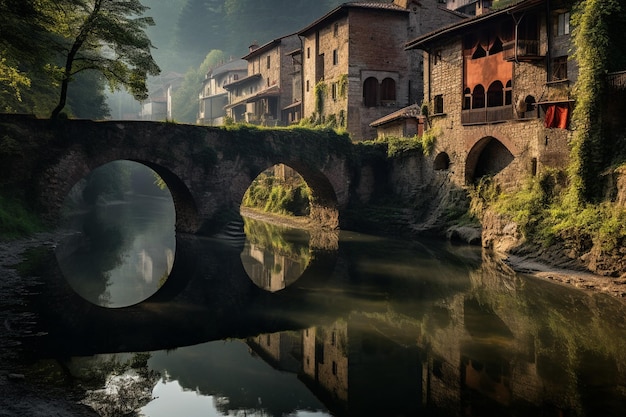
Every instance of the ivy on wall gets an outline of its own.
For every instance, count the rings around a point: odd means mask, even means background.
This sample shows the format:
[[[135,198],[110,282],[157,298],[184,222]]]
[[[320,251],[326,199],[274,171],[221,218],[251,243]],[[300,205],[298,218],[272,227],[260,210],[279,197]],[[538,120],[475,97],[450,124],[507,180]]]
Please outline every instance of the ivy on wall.
[[[571,161],[569,169],[570,185],[570,196],[576,205],[586,201],[595,201],[601,197],[601,183],[598,179],[608,162],[609,154],[609,141],[604,137],[603,124],[603,102],[606,98],[607,87],[606,75],[610,68],[611,52],[611,37],[618,33],[611,33],[610,17],[621,11],[622,6],[618,0],[581,0],[575,5],[572,15],[572,38],[575,51],[573,55],[579,66],[579,76],[574,88],[576,104],[572,117],[575,129],[572,142]]]
[[[324,101],[326,97],[327,93],[327,88],[328,90],[327,84],[320,80],[315,86],[314,90],[315,98],[315,109],[317,114],[321,115],[323,111]]]

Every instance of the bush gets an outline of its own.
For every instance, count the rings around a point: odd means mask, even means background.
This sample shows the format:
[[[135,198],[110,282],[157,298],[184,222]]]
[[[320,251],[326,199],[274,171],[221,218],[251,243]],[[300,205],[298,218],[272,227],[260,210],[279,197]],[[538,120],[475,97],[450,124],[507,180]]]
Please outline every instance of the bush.
[[[36,214],[28,210],[21,201],[2,196],[0,196],[0,236],[4,238],[16,238],[26,236],[44,229],[42,222]]]

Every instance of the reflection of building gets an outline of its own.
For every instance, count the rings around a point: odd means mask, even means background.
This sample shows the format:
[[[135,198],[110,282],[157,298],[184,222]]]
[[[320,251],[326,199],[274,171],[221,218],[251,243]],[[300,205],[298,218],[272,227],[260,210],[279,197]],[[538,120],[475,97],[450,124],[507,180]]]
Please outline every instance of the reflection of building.
[[[252,338],[248,338],[246,342],[251,349],[276,369],[296,373],[300,372],[302,356],[302,344],[298,332],[278,332],[280,333],[264,334]]]
[[[247,242],[241,255],[242,260],[245,269],[252,281],[259,287],[272,292],[278,291],[286,287],[298,279],[302,274],[306,265],[298,254],[293,254],[293,259],[285,255],[280,254],[272,249],[268,249],[258,245]]]
[[[210,70],[206,75],[199,98],[199,113],[197,123],[208,125],[222,125],[226,114],[225,108],[228,104],[228,92],[224,87],[225,85],[246,77],[247,73],[247,62],[242,59],[231,61]]]
[[[223,86],[229,93],[229,103],[226,107],[228,115],[236,122],[244,122],[269,126],[284,125],[291,120],[283,120],[283,110],[294,104],[293,85],[294,59],[292,59],[293,51],[299,48],[300,42],[296,35],[289,35],[274,40],[261,46],[255,45],[250,46],[250,52],[242,58],[248,62],[247,76],[231,82]]]

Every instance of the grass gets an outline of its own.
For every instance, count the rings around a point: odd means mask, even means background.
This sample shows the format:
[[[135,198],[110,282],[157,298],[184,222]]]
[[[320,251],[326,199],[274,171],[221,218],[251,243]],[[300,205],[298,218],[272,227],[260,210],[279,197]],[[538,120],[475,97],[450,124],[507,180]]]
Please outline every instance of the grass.
[[[23,237],[44,230],[44,225],[38,216],[27,209],[21,201],[0,195],[0,238],[7,239],[13,239]]]
[[[565,172],[552,170],[537,178],[528,178],[523,188],[516,192],[508,194],[501,192],[495,183],[488,177],[484,178],[469,191],[472,201],[470,211],[479,218],[481,211],[489,208],[516,221],[528,241],[546,246],[558,241],[572,247],[587,247],[591,243],[602,251],[612,251],[624,245],[626,241],[626,209],[611,202],[574,204],[567,192]]]

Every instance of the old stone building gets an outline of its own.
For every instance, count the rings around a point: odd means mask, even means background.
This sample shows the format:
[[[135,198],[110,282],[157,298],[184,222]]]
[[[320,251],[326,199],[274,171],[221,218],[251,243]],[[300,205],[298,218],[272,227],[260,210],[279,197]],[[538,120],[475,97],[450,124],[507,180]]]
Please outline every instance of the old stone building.
[[[459,14],[447,9],[444,3],[438,0],[425,0],[419,1],[397,0],[392,3],[344,3],[298,32],[302,40],[303,114],[319,123],[329,123],[346,128],[354,140],[372,139],[377,135],[370,123],[388,114],[422,101],[422,54],[415,50],[405,51],[404,46],[407,40],[459,20]]]
[[[571,134],[569,119],[573,102],[569,92],[577,77],[576,64],[567,58],[570,48],[569,11],[560,1],[550,1],[548,9],[546,0],[526,0],[515,2],[509,6],[484,13],[419,37],[407,43],[407,50],[424,50],[424,64],[425,101],[429,106],[429,115],[426,121],[427,127],[436,137],[434,160],[436,169],[449,170],[452,178],[458,184],[471,183],[486,175],[494,176],[502,186],[519,186],[527,176],[536,174],[549,167],[563,168],[567,163],[569,155],[568,139]]]
[[[225,106],[228,114],[236,122],[243,122],[273,126],[286,124],[289,120],[283,120],[283,109],[293,104],[293,81],[294,63],[290,53],[300,47],[299,37],[294,34],[282,37],[269,42],[261,46],[252,45],[248,54],[242,58],[248,62],[247,76],[225,85],[224,87],[229,93],[229,104]]]
[[[228,104],[228,92],[224,86],[247,76],[248,62],[242,59],[239,59],[228,62],[208,71],[203,82],[202,91],[199,96],[199,111],[197,123],[205,125],[222,125],[226,114],[225,108]]]

